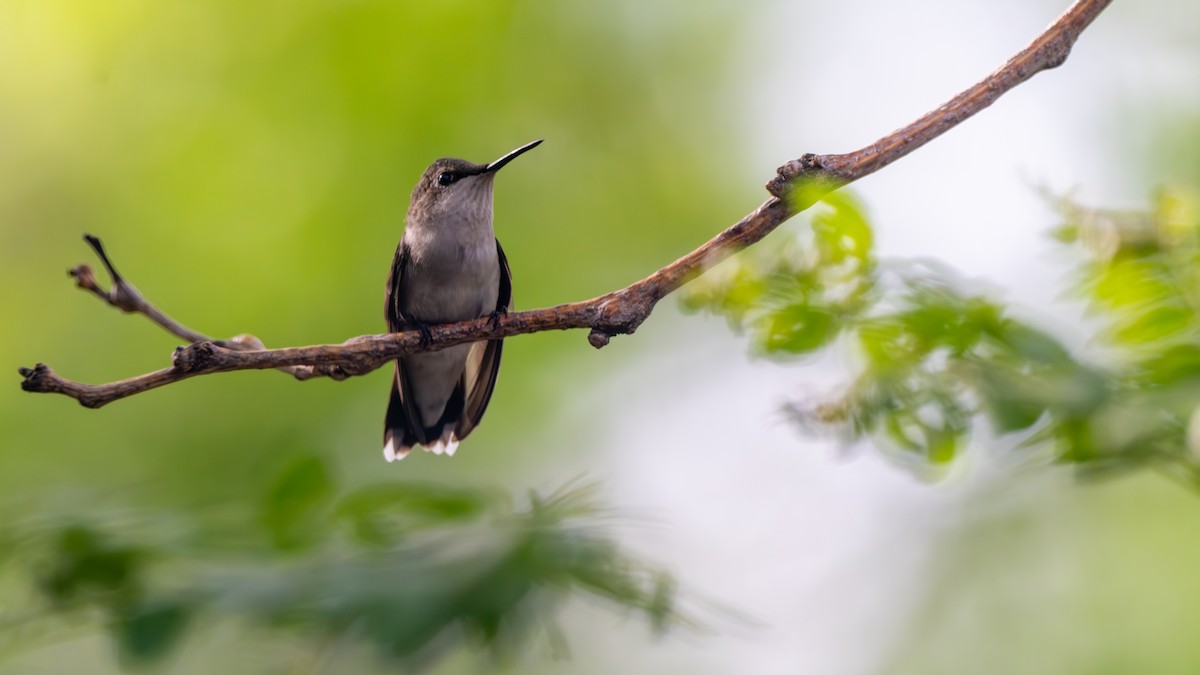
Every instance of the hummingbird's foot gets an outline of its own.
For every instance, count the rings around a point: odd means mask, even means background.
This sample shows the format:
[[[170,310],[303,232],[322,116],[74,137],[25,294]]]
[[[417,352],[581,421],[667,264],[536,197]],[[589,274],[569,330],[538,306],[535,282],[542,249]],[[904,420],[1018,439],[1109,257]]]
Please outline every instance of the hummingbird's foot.
[[[407,331],[419,331],[418,347],[422,350],[426,349],[431,345],[433,340],[430,325],[419,321],[409,320],[398,326],[398,330]]]
[[[429,325],[422,323],[416,323],[414,327],[420,332],[419,345],[421,349],[426,349],[431,345],[433,340],[431,331]]]
[[[498,308],[490,313],[488,317],[489,326],[494,330],[499,328],[500,319],[508,314],[508,308]]]

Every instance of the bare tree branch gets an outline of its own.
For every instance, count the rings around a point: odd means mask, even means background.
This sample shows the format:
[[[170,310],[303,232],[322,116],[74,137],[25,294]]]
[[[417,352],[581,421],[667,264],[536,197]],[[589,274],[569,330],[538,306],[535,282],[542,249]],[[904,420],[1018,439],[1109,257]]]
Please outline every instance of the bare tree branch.
[[[127,396],[199,375],[237,370],[280,368],[303,380],[317,375],[341,378],[367,373],[407,353],[444,348],[456,344],[542,331],[590,328],[589,343],[600,349],[616,334],[632,334],[662,299],[717,263],[762,239],[786,220],[813,205],[822,196],[891,164],[971,117],[1032,76],[1062,64],[1082,31],[1110,4],[1111,0],[1078,0],[1031,43],[987,77],[914,122],[855,152],[830,155],[806,154],[782,166],[766,188],[774,196],[751,213],[698,248],[628,287],[585,301],[507,314],[495,320],[483,318],[431,327],[431,342],[422,346],[419,331],[357,337],[338,345],[321,345],[267,350],[254,336],[244,335],[226,340],[213,340],[174,321],[151,305],[116,272],[97,238],[85,237],[107,268],[114,284],[106,294],[97,285],[91,270],[84,264],[70,271],[77,285],[123,311],[141,313],[189,344],[176,349],[172,367],[113,383],[92,386],[61,378],[45,365],[20,369],[25,391],[65,394],[88,407],[99,407]]]
[[[77,287],[90,292],[108,304],[127,313],[141,313],[173,335],[189,343],[211,342],[218,347],[236,351],[256,351],[265,349],[263,342],[251,334],[242,334],[226,339],[215,339],[193,330],[172,319],[145,299],[137,289],[120,275],[106,252],[100,238],[85,233],[84,239],[97,255],[106,269],[111,280],[111,288],[106,292],[101,289],[90,266],[81,264],[69,270],[68,274],[76,280]],[[327,366],[323,364],[305,364],[307,365],[279,366],[279,370],[293,375],[298,379],[303,380],[318,376],[329,376],[340,380],[348,376],[335,366]],[[123,397],[145,389],[136,389],[117,397]],[[94,406],[84,403],[87,407],[97,407],[103,403]],[[153,388],[161,385],[155,384],[145,388]]]
[[[175,321],[147,302],[136,288],[131,285],[118,273],[106,252],[99,238],[85,233],[84,239],[98,256],[108,272],[112,285],[107,293],[100,289],[90,265],[80,264],[67,272],[76,280],[77,287],[89,291],[112,306],[127,313],[139,313],[143,314],[172,334],[187,342],[216,341],[211,338],[190,329]]]

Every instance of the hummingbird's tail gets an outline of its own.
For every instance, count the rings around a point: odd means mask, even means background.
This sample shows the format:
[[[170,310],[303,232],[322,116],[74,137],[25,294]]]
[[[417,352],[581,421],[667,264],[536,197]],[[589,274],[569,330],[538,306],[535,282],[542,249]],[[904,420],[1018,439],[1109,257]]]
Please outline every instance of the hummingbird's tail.
[[[458,420],[463,406],[462,393],[458,390],[448,403],[447,410],[439,424],[433,427],[424,427],[415,417],[419,415],[415,406],[405,406],[400,379],[399,368],[393,380],[390,400],[385,418],[385,425],[383,455],[388,462],[404,459],[416,445],[422,445],[427,451],[437,454],[454,455],[461,439]]]

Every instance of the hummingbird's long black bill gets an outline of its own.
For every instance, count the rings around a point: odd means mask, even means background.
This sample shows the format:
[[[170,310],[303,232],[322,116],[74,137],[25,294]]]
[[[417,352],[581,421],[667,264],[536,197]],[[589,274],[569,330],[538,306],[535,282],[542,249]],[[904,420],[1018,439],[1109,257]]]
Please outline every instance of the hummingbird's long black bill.
[[[540,139],[529,143],[514,150],[487,165],[484,169],[484,173],[488,173],[497,171],[504,166],[520,155],[542,143],[544,139]]]

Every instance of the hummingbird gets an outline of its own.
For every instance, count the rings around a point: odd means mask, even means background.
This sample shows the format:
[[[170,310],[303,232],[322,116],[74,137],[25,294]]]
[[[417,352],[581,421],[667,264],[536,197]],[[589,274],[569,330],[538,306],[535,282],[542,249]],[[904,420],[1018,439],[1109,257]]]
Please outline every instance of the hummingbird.
[[[493,183],[497,172],[517,157],[543,142],[538,140],[522,146],[489,163],[480,165],[454,158],[439,159],[427,168],[413,191],[405,222],[405,229],[392,261],[386,287],[385,315],[389,332],[418,329],[427,343],[430,325],[505,314],[513,307],[510,266],[493,230]],[[453,455],[461,441],[479,424],[493,392],[500,363],[503,340],[494,339],[401,356],[397,361],[385,421],[383,454],[388,463],[404,458],[416,444],[435,454]]]

